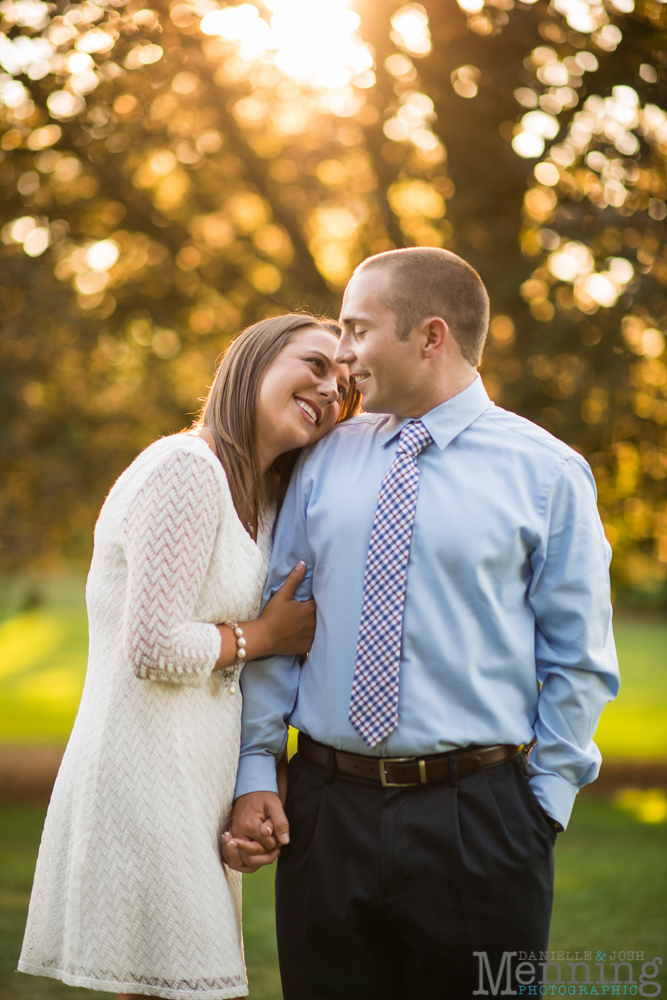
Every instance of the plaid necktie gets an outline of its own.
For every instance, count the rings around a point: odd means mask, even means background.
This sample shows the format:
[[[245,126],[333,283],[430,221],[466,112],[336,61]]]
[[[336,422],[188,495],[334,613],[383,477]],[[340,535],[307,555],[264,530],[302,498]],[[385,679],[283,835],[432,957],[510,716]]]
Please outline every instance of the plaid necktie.
[[[406,424],[401,433],[395,458],[381,485],[370,540],[365,573],[361,619],[350,705],[349,720],[371,748],[392,732],[398,724],[399,677],[403,618],[409,554],[419,486],[418,455],[433,440],[421,420]]]

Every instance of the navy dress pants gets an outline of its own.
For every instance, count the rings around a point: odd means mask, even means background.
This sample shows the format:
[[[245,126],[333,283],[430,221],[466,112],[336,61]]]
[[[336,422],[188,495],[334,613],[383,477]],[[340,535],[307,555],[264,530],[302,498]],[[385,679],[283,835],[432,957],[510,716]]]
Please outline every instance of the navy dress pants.
[[[483,989],[491,992],[483,959],[472,953],[486,953],[489,971],[495,980],[505,952],[547,950],[553,895],[553,846],[556,835],[531,790],[519,761],[512,761],[453,780],[414,787],[387,789],[367,780],[327,773],[296,755],[290,762],[286,810],[290,825],[290,844],[281,850],[276,875],[276,904],[279,959],[285,1000],[468,1000],[479,987],[479,968],[484,970]],[[519,959],[512,958],[511,987],[515,991],[514,967]],[[506,988],[506,966],[497,993]]]

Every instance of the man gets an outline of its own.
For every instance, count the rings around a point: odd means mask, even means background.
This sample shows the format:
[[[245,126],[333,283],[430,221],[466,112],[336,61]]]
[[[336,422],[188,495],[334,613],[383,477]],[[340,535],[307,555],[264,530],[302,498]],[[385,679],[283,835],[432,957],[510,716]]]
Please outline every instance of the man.
[[[488,325],[488,295],[477,273],[459,257],[442,249],[418,248],[381,253],[359,266],[344,293],[338,361],[347,363],[363,396],[364,415],[340,426],[300,460],[279,519],[266,593],[268,599],[300,559],[309,567],[302,597],[314,596],[319,611],[315,641],[305,665],[286,657],[250,663],[244,673],[243,741],[230,841],[223,849],[230,863],[249,870],[280,855],[276,880],[279,953],[285,1000],[409,1000],[457,1000],[489,987],[480,975],[497,977],[505,953],[538,952],[547,948],[553,884],[552,850],[557,830],[566,827],[578,788],[596,778],[601,758],[592,740],[602,708],[618,691],[618,671],[611,628],[607,545],[595,505],[595,486],[588,465],[578,454],[537,426],[492,404],[477,373]],[[288,723],[300,729],[299,751],[290,764],[285,817],[277,792],[275,763],[285,750]],[[510,954],[502,972],[513,979]]]

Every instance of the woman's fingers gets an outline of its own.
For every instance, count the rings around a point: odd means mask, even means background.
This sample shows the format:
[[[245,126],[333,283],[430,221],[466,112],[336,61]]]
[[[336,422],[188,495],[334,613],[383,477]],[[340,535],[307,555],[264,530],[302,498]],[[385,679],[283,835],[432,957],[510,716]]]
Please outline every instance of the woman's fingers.
[[[245,840],[241,838],[232,839],[230,834],[226,832],[221,839],[221,855],[224,861],[230,868],[245,873],[254,873],[258,868],[271,863],[275,860],[280,852],[279,849],[267,852],[255,841]]]
[[[247,864],[242,857],[238,847],[235,842],[229,839],[229,834],[225,834],[222,839],[221,846],[221,856],[223,860],[228,866],[234,870],[246,873],[254,872],[257,869]],[[226,842],[224,837],[228,837]]]
[[[300,561],[297,565],[291,572],[278,592],[285,601],[293,600],[298,587],[305,577],[306,566],[305,562]]]
[[[271,652],[278,655],[300,655],[308,653],[312,644],[316,626],[316,605],[313,599],[302,601],[295,598],[297,589],[306,576],[306,564],[301,560],[287,578],[282,586],[268,602],[262,613],[261,619],[272,637]]]
[[[243,862],[247,867],[248,872],[255,872],[258,868],[272,864],[277,858],[281,850],[277,848],[273,851],[258,856],[246,857],[243,851],[239,852]]]
[[[238,850],[246,857],[258,857],[270,854],[275,853],[275,848],[268,851],[257,841],[238,837],[233,837],[230,842],[235,845]]]

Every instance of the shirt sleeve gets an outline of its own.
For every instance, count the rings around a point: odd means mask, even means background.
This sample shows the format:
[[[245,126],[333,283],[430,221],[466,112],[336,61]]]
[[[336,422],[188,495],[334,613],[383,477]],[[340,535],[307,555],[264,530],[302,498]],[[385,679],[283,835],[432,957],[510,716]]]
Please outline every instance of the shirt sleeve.
[[[536,746],[530,754],[528,768],[531,787],[546,813],[566,827],[579,788],[597,778],[602,757],[593,739],[604,705],[615,698],[619,688],[619,672],[613,636],[609,576],[610,549],[597,511],[595,482],[588,466],[576,457],[565,462],[551,490],[545,510],[546,530],[532,558],[533,577],[528,596],[536,617],[535,653],[538,679],[542,686],[538,698],[535,725]]]
[[[275,763],[284,751],[287,742],[288,722],[296,704],[300,670],[299,659],[295,656],[273,656],[263,659],[254,660],[246,665],[241,676],[243,703],[241,747],[235,797],[254,791],[277,791]],[[309,453],[304,453],[292,476],[285,500],[277,520],[271,560],[263,600],[264,607],[301,559],[306,563],[306,574],[296,594],[297,600],[311,599],[314,561],[308,545],[306,526],[306,512],[308,497],[304,467]]]
[[[213,552],[220,515],[220,486],[214,470],[205,459],[184,449],[170,456],[152,473],[129,507],[123,527],[122,540],[128,566],[128,578],[124,622],[124,653],[137,678],[201,687],[210,676],[220,654],[221,639],[216,625],[193,621],[194,610]]]

